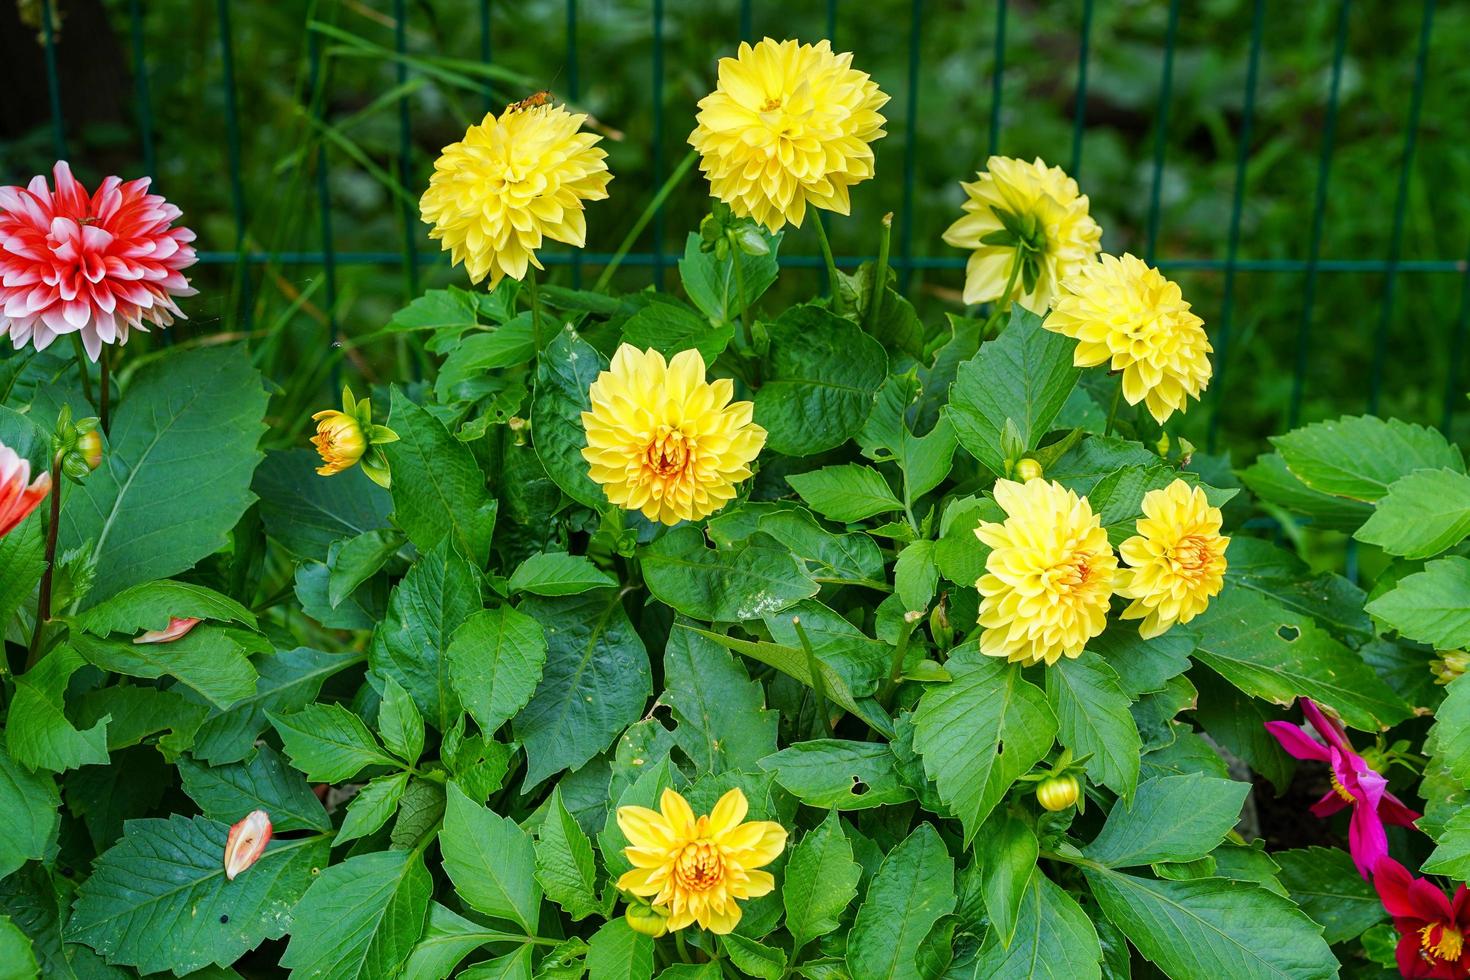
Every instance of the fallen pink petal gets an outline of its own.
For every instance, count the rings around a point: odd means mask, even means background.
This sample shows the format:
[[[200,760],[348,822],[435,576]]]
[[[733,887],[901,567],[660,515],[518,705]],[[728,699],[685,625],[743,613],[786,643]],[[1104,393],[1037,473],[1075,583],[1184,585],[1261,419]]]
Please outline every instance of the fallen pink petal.
[[[164,629],[149,631],[139,635],[133,639],[133,644],[155,644],[172,642],[182,637],[191,631],[202,620],[198,618],[190,618],[170,617],[169,623]]]
[[[262,810],[254,810],[230,828],[224,854],[224,866],[227,879],[232,880],[253,865],[262,855],[272,836],[272,824],[268,814]]]

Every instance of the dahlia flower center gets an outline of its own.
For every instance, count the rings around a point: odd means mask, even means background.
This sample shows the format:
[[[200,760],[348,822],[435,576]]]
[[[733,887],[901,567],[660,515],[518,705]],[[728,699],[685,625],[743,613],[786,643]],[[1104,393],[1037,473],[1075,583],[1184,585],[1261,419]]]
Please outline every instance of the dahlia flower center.
[[[782,99],[778,96],[774,96],[766,99],[761,108],[761,113],[769,113],[778,111],[782,106]]]
[[[723,882],[725,875],[724,859],[717,845],[707,840],[697,840],[684,845],[676,859],[673,872],[675,880],[681,887],[694,892],[703,892],[715,887]]]
[[[1213,553],[1207,540],[1199,535],[1187,535],[1180,539],[1168,555],[1176,570],[1194,578],[1198,577],[1211,566]]]
[[[1463,950],[1464,938],[1462,934],[1455,926],[1444,923],[1433,923],[1420,929],[1421,939],[1421,948],[1426,960],[1434,958],[1449,962],[1459,961]]]
[[[1078,552],[1073,554],[1066,560],[1053,566],[1049,571],[1048,575],[1055,590],[1066,592],[1080,591],[1085,588],[1093,570],[1090,563],[1091,555],[1086,552]]]
[[[661,425],[655,437],[645,450],[645,461],[648,468],[654,475],[665,478],[677,476],[686,470],[690,464],[694,447],[692,441],[687,438],[682,431],[667,425]]]
[[[1351,804],[1356,802],[1356,798],[1342,783],[1339,779],[1335,771],[1329,771],[1329,777],[1332,788],[1337,795],[1345,802]]]

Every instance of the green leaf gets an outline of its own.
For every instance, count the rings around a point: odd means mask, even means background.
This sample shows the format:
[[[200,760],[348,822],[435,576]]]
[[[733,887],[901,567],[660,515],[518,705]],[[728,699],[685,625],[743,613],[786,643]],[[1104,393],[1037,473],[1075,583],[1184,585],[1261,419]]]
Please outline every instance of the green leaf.
[[[1439,431],[1391,419],[1386,421],[1372,416],[1358,416],[1315,423],[1271,439],[1291,473],[1312,490],[1371,503],[1384,496],[1393,482],[1415,470],[1447,468],[1463,474],[1465,466],[1459,449],[1449,444]]]
[[[887,374],[887,356],[882,346],[852,322],[812,303],[789,308],[767,327],[771,339],[767,373],[755,396],[754,420],[768,430],[768,449],[784,455],[806,456],[838,447],[862,429]]]
[[[563,804],[559,787],[548,802],[546,815],[535,844],[535,876],[548,898],[557,904],[575,921],[594,914],[607,914],[606,906],[597,897],[596,865],[591,842]]]
[[[615,819],[617,808],[637,805],[657,810],[664,790],[674,788],[673,778],[680,773],[666,757],[656,763],[645,765],[636,774],[636,778],[619,793],[614,789],[610,795],[604,787],[602,794],[611,804],[613,795],[617,806],[608,806],[602,828],[598,835],[598,844],[604,868],[610,880],[615,883],[620,876],[632,867],[623,852],[630,843]]]
[[[1088,641],[1088,652],[1096,653],[1116,673],[1120,685],[1128,696],[1135,699],[1142,695],[1163,690],[1170,680],[1189,669],[1191,665],[1190,656],[1195,649],[1197,638],[1187,627],[1176,626],[1161,636],[1145,640],[1131,624],[1124,624],[1129,628],[1112,628]]]
[[[1051,978],[1058,980],[1087,980],[1101,977],[1102,951],[1097,934],[1086,913],[1066,891],[1038,871],[1025,881],[1015,934],[1008,948],[992,935],[982,949],[975,968],[975,976],[996,980]]]
[[[335,839],[336,844],[341,844],[374,834],[395,814],[409,783],[410,776],[409,772],[400,772],[374,778],[364,785],[348,805],[346,815]]]
[[[458,964],[472,952],[491,942],[524,942],[524,937],[514,934],[488,928],[467,919],[436,902],[430,901],[428,919],[420,939],[405,965],[403,976],[404,980],[442,980],[450,975]]]
[[[1470,533],[1470,476],[1452,469],[1426,470],[1411,473],[1395,481],[1377,504],[1373,514],[1354,536],[1359,541],[1380,546],[1386,553],[1413,559],[1430,558],[1459,543]]]
[[[96,562],[96,579],[86,601],[94,605],[135,584],[163,579],[189,568],[227,545],[229,532],[255,498],[250,491],[251,477],[262,456],[255,447],[263,431],[267,394],[246,350],[235,345],[167,351],[141,365],[112,419],[108,451],[101,467],[64,495],[59,533],[60,554],[79,547]]]
[[[763,686],[749,678],[742,664],[717,644],[688,629],[674,629],[666,642],[663,662],[665,691],[659,699],[670,708],[675,723],[674,740],[700,771],[714,773],[755,768],[759,760],[776,751],[779,713],[766,709]]]
[[[1071,361],[1075,344],[1071,339],[1045,329],[1039,317],[1016,304],[1008,325],[998,338],[982,345],[976,357],[960,366],[945,411],[961,444],[993,473],[1005,475],[1007,456],[1001,440],[1009,419],[1019,430],[1023,451],[1034,450],[1053,423],[1081,374]]]
[[[700,234],[689,233],[684,254],[678,265],[681,281],[690,299],[713,323],[730,324],[774,283],[778,273],[777,254],[782,235],[759,232],[766,241],[769,251],[764,255],[738,255],[742,273],[738,279],[731,259],[720,260],[711,252],[702,252]]]
[[[404,966],[424,930],[433,883],[418,852],[393,850],[359,854],[322,871],[295,909],[291,940],[280,962],[296,978],[392,977]]]
[[[527,312],[490,331],[478,330],[459,338],[443,363],[435,380],[435,395],[444,403],[454,402],[465,385],[472,384],[492,372],[527,363],[536,355],[532,316]]]
[[[685,350],[697,349],[706,365],[712,365],[733,339],[734,327],[728,322],[717,325],[682,303],[656,293],[649,296],[650,301],[624,322],[622,341],[641,350],[654,349],[669,358]]]
[[[7,626],[20,608],[30,600],[45,571],[45,548],[41,517],[34,514],[0,539],[0,638],[4,635]]]
[[[539,360],[531,418],[533,446],[548,475],[569,497],[590,508],[599,509],[609,505],[604,492],[588,475],[589,467],[581,452],[587,444],[580,413],[590,410],[589,388],[608,364],[599,352],[571,331],[563,331],[550,341]]]
[[[1141,783],[1131,805],[1121,801],[1113,807],[1102,830],[1085,851],[1091,859],[1113,868],[1193,860],[1213,850],[1236,824],[1251,784],[1197,774],[1151,778]]]
[[[768,946],[738,934],[733,933],[722,937],[720,941],[731,963],[740,971],[759,980],[783,980],[786,974],[786,957],[782,950]]]
[[[1124,932],[1141,954],[1173,977],[1265,977],[1307,980],[1336,976],[1340,967],[1316,925],[1290,901],[1255,884],[1215,878],[1179,881],[1149,880],[1111,871],[1089,870],[1083,872],[1105,915]]]
[[[29,772],[4,752],[0,750],[0,817],[6,832],[0,835],[0,879],[5,878],[28,861],[43,859],[55,845],[60,819],[60,793],[53,777],[47,772]]]
[[[640,550],[646,586],[654,596],[681,614],[704,621],[744,621],[786,609],[801,599],[815,595],[818,589],[798,560],[784,550],[752,544],[730,550],[706,548],[704,534],[697,526],[683,525]]]
[[[253,810],[260,809],[270,814],[275,833],[303,830],[330,831],[332,824],[321,803],[300,774],[288,768],[274,749],[261,744],[244,761],[209,767],[185,756],[177,762],[184,790],[208,818],[230,824],[237,822]]]
[[[905,802],[913,798],[913,792],[899,776],[896,758],[886,743],[845,741],[837,739],[815,739],[797,743],[760,761],[761,768],[773,773],[781,787],[811,807],[857,810]]]
[[[792,937],[794,952],[798,952],[811,940],[836,932],[842,914],[856,895],[862,868],[853,860],[852,846],[843,830],[838,813],[834,808],[818,827],[809,830],[792,850],[783,881],[782,896],[786,914],[786,926]]]
[[[445,869],[461,898],[475,909],[489,916],[518,923],[530,935],[536,934],[542,892],[535,875],[535,855],[530,838],[512,821],[471,800],[454,781],[447,787],[447,806],[439,841]]]
[[[480,963],[475,964],[458,974],[459,980],[531,980],[531,951],[529,946],[523,946],[521,949]]]
[[[975,529],[983,522],[995,523],[1006,520],[1006,514],[992,498],[969,497],[952,500],[945,507],[940,524],[940,538],[935,543],[934,557],[940,574],[950,582],[973,589],[979,578],[983,576],[990,549],[975,536]]]
[[[171,676],[214,706],[224,709],[255,693],[258,675],[248,655],[267,648],[259,637],[234,628],[200,625],[181,638],[166,643],[144,644],[97,638],[78,633],[71,634],[70,643],[84,659],[103,670],[148,679]]]
[[[894,571],[895,581],[895,591],[906,610],[923,612],[927,610],[937,590],[939,573],[935,561],[935,542],[922,540],[913,542],[906,546],[897,558]]]
[[[1022,918],[1022,904],[1029,895],[1037,905],[1036,911],[1039,916],[1051,907],[1032,885],[1034,879],[1043,877],[1036,867],[1039,851],[1039,842],[1031,825],[1013,812],[996,810],[988,820],[984,862],[980,864],[981,895],[996,938],[1002,947],[1010,948]]]
[[[110,719],[104,717],[84,731],[79,731],[64,713],[64,695],[72,674],[84,663],[69,646],[58,646],[27,673],[15,679],[15,693],[5,725],[6,745],[11,758],[28,768],[61,772],[87,765],[107,764],[108,756],[106,731]]]
[[[393,315],[386,325],[388,329],[398,331],[423,330],[469,329],[478,325],[476,296],[466,290],[452,287],[448,289],[430,289]]]
[[[168,818],[129,821],[122,840],[98,859],[89,878],[80,887],[66,938],[92,946],[112,964],[134,966],[143,974],[165,971],[184,974],[210,965],[227,966],[265,940],[279,938],[292,927],[294,906],[298,934],[310,935],[314,944],[340,932],[341,922],[313,927],[297,903],[313,882],[314,872],[328,863],[328,840],[320,836],[272,842],[257,862],[231,882],[225,879],[223,857],[229,825],[201,817],[187,818],[176,814]]]
[[[757,528],[791,550],[798,557],[815,564],[818,577],[855,581],[881,581],[885,577],[883,560],[879,548],[869,535],[858,533],[835,534],[823,528],[811,514],[800,508],[764,514],[758,518]]]
[[[1372,885],[1361,877],[1347,851],[1337,848],[1309,847],[1273,852],[1270,857],[1279,865],[1281,882],[1304,913],[1323,927],[1325,940],[1330,944],[1342,943],[1356,938],[1369,928],[1388,917]]]
[[[423,749],[425,733],[423,720],[411,697],[392,677],[383,678],[383,699],[379,710],[378,729],[385,747],[411,766],[418,761]]]
[[[1436,836],[1437,846],[1422,866],[1423,873],[1445,875],[1457,880],[1470,879],[1470,810],[1459,810],[1450,817]]]
[[[469,448],[453,437],[438,419],[411,401],[396,386],[392,389],[389,425],[401,438],[384,446],[393,478],[394,521],[421,552],[430,552],[447,537],[456,551],[482,568],[487,561],[496,515],[496,502],[487,489],[485,478]]]
[[[598,590],[578,596],[559,598],[532,597],[521,604],[520,611],[539,621],[546,634],[547,656],[542,678],[530,702],[515,717],[512,730],[527,752],[527,772],[522,786],[529,788],[561,770],[578,768],[607,746],[630,724],[643,716],[645,705],[652,692],[651,672],[646,649],[623,607],[619,590]]]
[[[1281,791],[1285,790],[1295,769],[1295,762],[1265,726],[1267,722],[1287,719],[1284,709],[1251,697],[1211,672],[1198,671],[1191,675],[1201,692],[1194,720],[1216,741],[1249,765],[1252,770],[1267,778]]]
[[[0,980],[29,980],[38,976],[39,967],[29,939],[8,916],[0,916]]]
[[[591,938],[586,958],[589,980],[648,980],[652,977],[654,946],[652,938],[633,931],[620,916],[603,924]]]
[[[545,596],[560,596],[576,594],[596,588],[613,586],[617,584],[611,576],[599,569],[586,557],[554,552],[532,555],[520,564],[511,575],[509,582],[510,590]]]
[[[381,765],[398,768],[399,764],[383,751],[372,734],[357,715],[338,704],[312,704],[300,711],[283,715],[268,712],[269,720],[279,734],[293,766],[303,772],[309,781],[333,783],[350,779],[369,766]]]
[[[1259,456],[1255,463],[1240,473],[1241,478],[1250,489],[1264,500],[1311,518],[1314,524],[1326,528],[1351,532],[1360,526],[1372,513],[1371,507],[1363,502],[1320,492],[1309,487],[1293,474],[1280,454],[1272,453]]]
[[[1194,656],[1246,693],[1288,707],[1296,696],[1308,697],[1335,708],[1349,726],[1374,731],[1402,720],[1413,712],[1355,653],[1331,637],[1312,620],[1261,594],[1241,589],[1226,589],[1190,627],[1199,634],[1199,647]]]
[[[1129,710],[1130,699],[1123,689],[1118,675],[1106,661],[1095,653],[1087,652],[1075,659],[1064,659],[1045,671],[1048,701],[1057,719],[1060,742],[1079,756],[1092,756],[1085,765],[1089,776],[1114,790],[1126,799],[1131,798],[1137,785],[1142,747],[1136,724]]]
[[[1448,774],[1463,786],[1470,786],[1470,683],[1461,674],[1447,686],[1445,698],[1434,714],[1434,724],[1430,731],[1430,744],[1434,746],[1434,755]]]
[[[1367,603],[1367,611],[1406,638],[1427,644],[1443,651],[1470,646],[1470,561],[1458,555],[1427,562],[1422,571],[1404,577],[1390,590]]]
[[[171,617],[240,623],[251,629],[256,629],[256,618],[248,609],[226,596],[200,585],[170,580],[161,580],[133,586],[92,607],[75,618],[74,623],[79,629],[100,636],[116,633],[134,634],[166,628]]]
[[[852,975],[867,980],[912,980],[918,973],[914,957],[933,924],[955,908],[954,865],[939,835],[930,824],[922,824],[886,856],[871,881],[847,939],[846,960]]]
[[[298,557],[324,561],[333,542],[388,528],[392,499],[387,491],[371,481],[358,466],[326,479],[314,473],[321,461],[315,452],[303,449],[269,452],[256,473],[252,489],[259,495],[261,518],[269,535]]]
[[[937,785],[941,797],[963,825],[966,846],[1015,780],[1050,752],[1058,725],[1043,692],[1023,678],[1020,668],[983,655],[973,641],[953,651],[946,665],[954,679],[950,684],[928,686],[915,713],[915,747],[923,758],[925,770]]]
[[[442,541],[418,560],[394,589],[386,618],[377,626],[369,652],[369,661],[375,673],[397,680],[412,696],[423,716],[440,731],[446,730],[460,715],[460,701],[451,683],[449,659],[446,652],[456,631],[482,607],[480,578],[473,567],[450,548],[447,541]]]
[[[448,650],[449,677],[462,702],[483,732],[494,733],[528,703],[542,677],[548,649],[545,633],[536,620],[508,605],[474,613],[455,633]]]
[[[786,476],[787,481],[811,508],[829,519],[842,523],[859,521],[879,514],[902,510],[904,505],[894,494],[881,474],[873,468],[858,464],[844,464]]]
[[[400,532],[393,530],[375,530],[333,542],[329,549],[327,562],[329,569],[328,599],[332,607],[336,608],[381,569],[403,546],[405,539]]]

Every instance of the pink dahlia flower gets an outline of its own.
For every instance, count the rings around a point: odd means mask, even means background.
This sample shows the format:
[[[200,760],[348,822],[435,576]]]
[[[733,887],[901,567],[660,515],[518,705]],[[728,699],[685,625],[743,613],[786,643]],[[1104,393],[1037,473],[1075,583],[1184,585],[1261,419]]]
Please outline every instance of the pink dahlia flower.
[[[1311,807],[1311,812],[1319,818],[1325,818],[1349,806],[1353,808],[1349,830],[1349,851],[1361,875],[1367,879],[1377,863],[1387,857],[1388,850],[1385,823],[1413,828],[1420,815],[1406,806],[1386,788],[1388,782],[1354,751],[1341,724],[1321,711],[1311,699],[1301,698],[1299,702],[1308,721],[1324,741],[1313,738],[1305,726],[1298,726],[1282,721],[1265,722],[1265,727],[1294,758],[1328,763],[1332,790]]]
[[[51,475],[43,471],[32,483],[30,463],[0,442],[0,537],[4,536],[21,523],[45,498],[52,487]]]
[[[27,187],[0,186],[0,335],[8,334],[17,350],[30,341],[38,351],[46,348],[59,336],[79,331],[88,356],[96,362],[103,344],[125,344],[130,329],[148,330],[148,323],[164,328],[183,315],[173,298],[196,294],[181,271],[197,261],[190,229],[170,227],[182,212],[159,195],[147,193],[150,177],[126,182],[109,175],[92,195],[71,175],[68,164],[62,160],[53,167],[54,192],[43,175],[34,177]]]

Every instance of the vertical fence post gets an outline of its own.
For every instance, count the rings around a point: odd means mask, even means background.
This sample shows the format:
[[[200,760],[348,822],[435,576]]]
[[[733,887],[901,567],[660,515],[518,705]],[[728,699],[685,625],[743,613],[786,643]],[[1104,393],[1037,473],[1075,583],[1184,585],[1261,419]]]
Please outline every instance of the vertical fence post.
[[[917,124],[921,30],[923,11],[923,0],[912,0],[908,65],[908,86],[905,124],[907,137],[903,168],[902,210],[900,218],[900,276],[901,290],[907,291],[911,282],[913,270],[914,199],[917,180],[917,153],[919,133]],[[882,290],[886,284],[877,282],[875,289]]]
[[[1329,94],[1323,126],[1321,155],[1311,223],[1311,228],[1295,363],[1287,427],[1294,428],[1299,419],[1308,359],[1321,241],[1324,229],[1331,161],[1333,157],[1341,77],[1348,31],[1351,0],[1341,0],[1338,12]]]
[[[651,187],[657,188],[662,186],[664,178],[663,142],[664,138],[663,0],[652,0],[652,122]],[[665,207],[661,202],[655,209],[652,231],[652,275],[654,287],[661,290],[664,284],[664,269]]]
[[[999,148],[1003,86],[1007,0],[998,0],[996,8],[996,21],[993,63],[992,100],[989,131],[988,154],[993,156],[999,152]]]
[[[1455,410],[1465,397],[1460,378],[1467,331],[1470,332],[1470,254],[1467,253],[1462,281],[1459,317],[1451,339],[1450,359],[1441,427],[1448,436],[1455,414]]]
[[[44,57],[49,96],[53,143],[57,159],[61,160],[67,158],[67,144],[61,102],[59,76],[57,68],[56,45],[51,7],[50,2],[41,2]]]
[[[416,245],[416,228],[417,216],[408,201],[402,200],[399,206],[403,224],[403,258],[406,298],[411,300],[418,293],[418,261]],[[399,99],[399,183],[409,194],[414,184],[412,164],[412,149],[409,93],[405,91]],[[395,21],[395,48],[399,58],[396,65],[397,81],[401,87],[408,81],[408,66],[404,58],[407,52],[407,17],[404,0],[394,0],[393,8]]]
[[[1216,349],[1216,367],[1213,388],[1213,403],[1207,434],[1207,452],[1213,452],[1216,445],[1228,359],[1234,304],[1234,291],[1247,170],[1251,152],[1252,126],[1261,52],[1264,17],[1264,0],[1254,0],[1247,76],[1242,115],[1231,216],[1229,226],[1220,327]]]
[[[739,11],[739,36],[742,41],[753,41],[753,33],[752,0],[740,0]]]
[[[1377,412],[1383,377],[1383,360],[1386,353],[1387,336],[1393,313],[1404,224],[1408,205],[1408,196],[1417,139],[1435,6],[1434,0],[1425,0],[1415,66],[1415,72],[1404,139],[1403,161],[1401,165],[1385,273],[1384,294],[1380,318],[1374,342],[1374,351],[1370,369],[1370,386],[1367,410],[1370,414]]]
[[[318,124],[316,139],[316,179],[325,284],[327,326],[331,353],[331,376],[333,393],[341,389],[341,336],[337,313],[336,263],[328,169],[328,142],[320,137],[319,133],[325,126],[325,106],[326,74],[321,64],[320,36],[315,30],[309,33],[309,95],[312,115]]]
[[[222,82],[225,100],[227,145],[231,201],[236,230],[235,250],[236,275],[240,293],[242,321],[245,330],[249,331],[253,325],[252,279],[246,242],[246,207],[241,172],[241,142],[233,57],[233,48],[230,15],[230,0],[218,0],[217,5],[222,63]]]
[[[1177,39],[1181,0],[1171,0],[1168,16],[1159,97],[1156,111],[1153,173],[1149,199],[1145,251],[1145,261],[1152,266],[1155,261],[1159,231],[1162,181],[1167,149],[1167,122],[1171,103],[1174,53]]]
[[[144,172],[150,176],[155,176],[156,165],[150,95],[140,0],[129,0],[130,29],[133,51],[135,83],[135,95],[141,148],[143,156]]]
[[[1094,5],[1093,0],[1085,0],[1079,45],[1078,79],[1074,112],[1072,148],[1069,172],[1071,177],[1080,182],[1080,176],[1086,112],[1086,96],[1090,50],[1090,39]]]
[[[483,64],[489,65],[492,61],[491,0],[481,0],[480,7],[480,56]],[[484,106],[487,113],[495,111],[495,97],[492,82],[487,78],[485,82],[485,97]]]
[[[835,44],[837,13],[838,0],[827,0],[826,8],[825,35],[827,39]]]
[[[569,100],[575,103],[580,99],[580,78],[578,52],[578,0],[566,0],[566,65]],[[582,249],[572,249],[570,259],[572,288],[580,290],[582,282]]]

